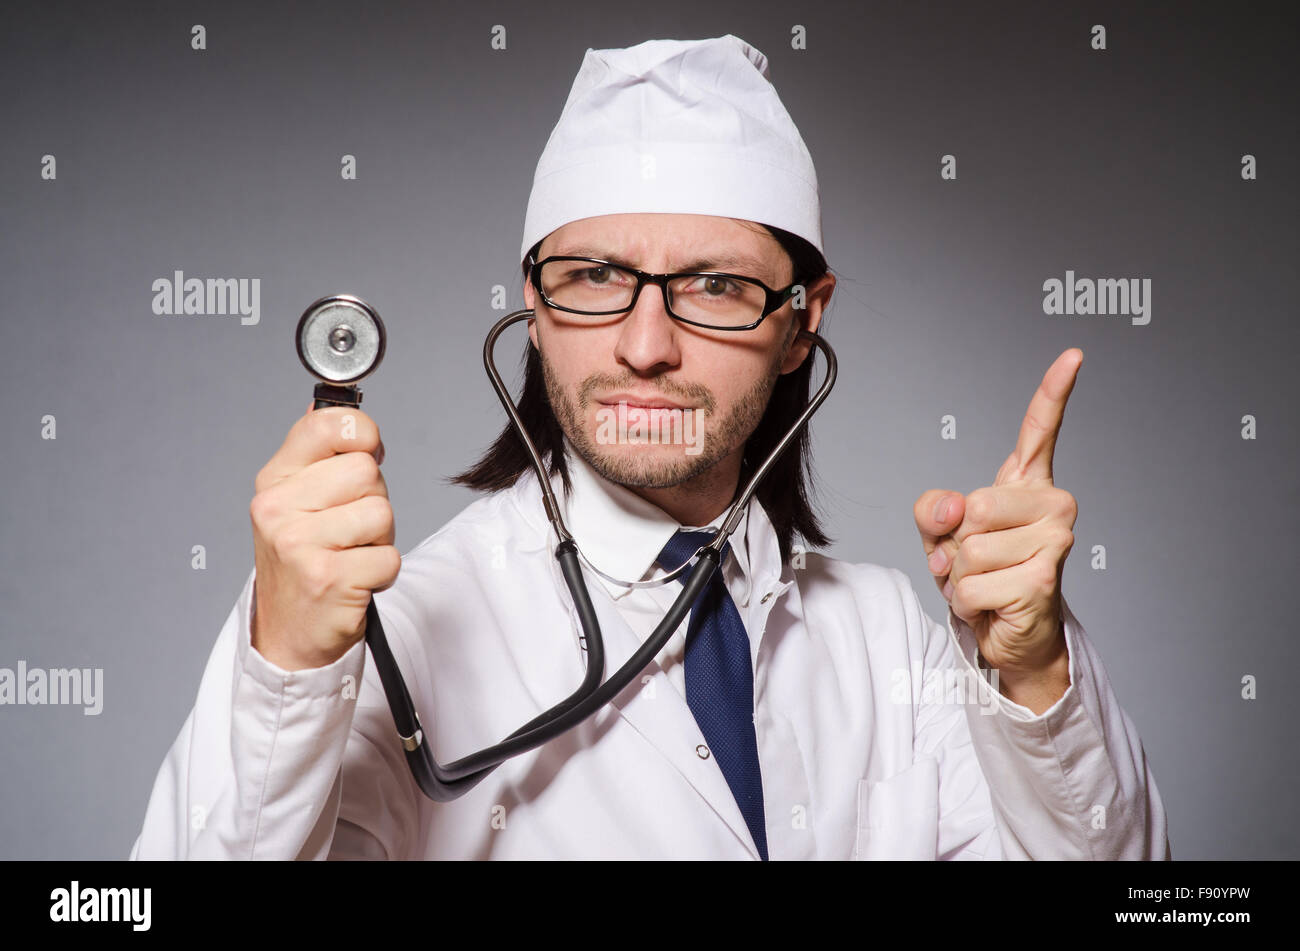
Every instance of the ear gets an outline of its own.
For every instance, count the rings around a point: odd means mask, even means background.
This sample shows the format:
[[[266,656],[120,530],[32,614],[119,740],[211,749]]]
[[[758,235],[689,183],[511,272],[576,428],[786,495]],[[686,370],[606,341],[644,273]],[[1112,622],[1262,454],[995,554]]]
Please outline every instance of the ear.
[[[525,282],[524,289],[524,297],[526,309],[535,310],[535,289],[529,282]],[[540,350],[537,337],[537,323],[536,316],[532,317],[527,322],[529,336],[533,347]]]
[[[791,308],[795,324],[800,328],[815,333],[820,325],[824,310],[828,304],[836,283],[835,275],[828,271],[825,275],[806,287],[804,295],[805,306],[799,309]],[[800,339],[796,336],[782,364],[780,372],[784,374],[791,372],[802,365],[813,345],[810,341]]]

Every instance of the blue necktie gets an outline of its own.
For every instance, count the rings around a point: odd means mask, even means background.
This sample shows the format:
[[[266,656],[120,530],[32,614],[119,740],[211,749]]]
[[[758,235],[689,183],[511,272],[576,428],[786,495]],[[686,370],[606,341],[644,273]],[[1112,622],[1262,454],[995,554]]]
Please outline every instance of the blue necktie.
[[[721,567],[730,551],[729,542],[723,549],[721,562],[692,607],[687,630],[684,668],[688,704],[740,808],[762,860],[768,859],[764,817],[763,793],[754,722],[754,693],[749,639],[736,606],[725,585]],[[667,570],[674,570],[715,537],[712,533],[679,530],[659,554],[658,563]],[[683,584],[689,572],[678,578]]]

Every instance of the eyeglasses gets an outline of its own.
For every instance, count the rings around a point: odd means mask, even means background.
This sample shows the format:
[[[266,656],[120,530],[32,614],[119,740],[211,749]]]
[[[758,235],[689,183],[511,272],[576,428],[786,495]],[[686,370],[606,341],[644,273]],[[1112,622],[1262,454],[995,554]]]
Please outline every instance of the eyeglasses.
[[[644,285],[652,282],[661,288],[667,313],[677,321],[711,329],[743,331],[753,329],[794,295],[800,284],[794,283],[781,290],[774,290],[755,278],[723,272],[712,271],[653,274],[600,259],[561,255],[530,263],[530,280],[548,306],[565,312],[590,316],[604,316],[625,313],[634,308]]]

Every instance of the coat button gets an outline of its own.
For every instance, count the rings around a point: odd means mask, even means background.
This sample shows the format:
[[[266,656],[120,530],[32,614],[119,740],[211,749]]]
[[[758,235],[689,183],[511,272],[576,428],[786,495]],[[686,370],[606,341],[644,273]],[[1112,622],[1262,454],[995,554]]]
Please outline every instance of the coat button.
[[[706,744],[701,744],[696,747],[697,756],[702,759],[708,759],[710,755],[710,751]]]
[[[760,602],[762,604],[767,603],[773,596],[775,592],[769,592],[764,595]]]

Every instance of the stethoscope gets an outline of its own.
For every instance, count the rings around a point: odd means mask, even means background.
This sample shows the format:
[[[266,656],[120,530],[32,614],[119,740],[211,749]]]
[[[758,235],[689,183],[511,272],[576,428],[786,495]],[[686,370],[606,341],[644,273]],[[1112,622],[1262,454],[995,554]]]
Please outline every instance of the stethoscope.
[[[799,335],[822,350],[827,363],[824,381],[797,420],[752,475],[713,538],[682,565],[653,580],[623,581],[604,573],[584,556],[566,527],[543,462],[493,362],[495,341],[508,326],[535,316],[531,308],[506,315],[491,328],[484,343],[483,358],[488,377],[529,454],[541,488],[546,514],[558,541],[554,553],[577,610],[585,636],[587,663],[585,678],[573,694],[525,724],[497,744],[448,764],[438,764],[424,738],[420,720],[387,639],[372,596],[367,609],[366,641],[374,660],[410,770],[423,793],[432,801],[447,802],[465,794],[505,760],[538,747],[581,723],[620,693],[653,661],[681,624],[721,560],[722,552],[762,479],[824,401],[836,381],[837,363],[834,351],[820,335],[801,329]],[[357,384],[372,373],[384,356],[386,333],[378,313],[368,303],[349,295],[333,295],[314,302],[303,314],[297,326],[297,349],[301,362],[317,379],[314,408],[334,405],[359,407],[362,396]],[[599,624],[580,565],[618,585],[631,588],[658,586],[674,580],[690,570],[674,603],[648,638],[617,672],[603,683],[604,647]]]

